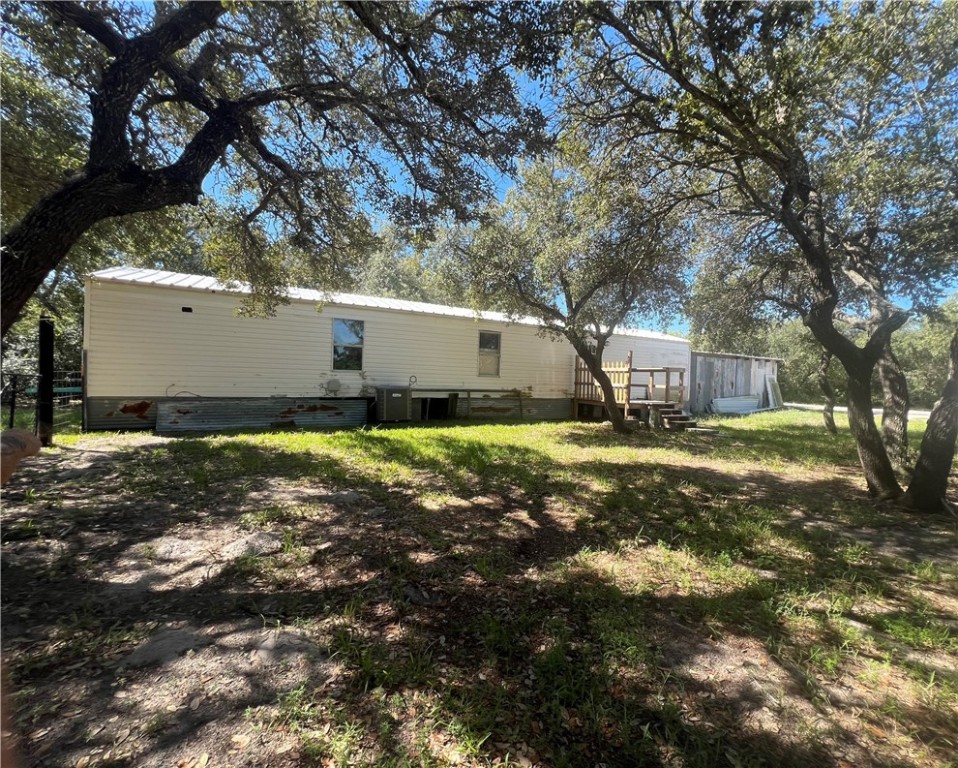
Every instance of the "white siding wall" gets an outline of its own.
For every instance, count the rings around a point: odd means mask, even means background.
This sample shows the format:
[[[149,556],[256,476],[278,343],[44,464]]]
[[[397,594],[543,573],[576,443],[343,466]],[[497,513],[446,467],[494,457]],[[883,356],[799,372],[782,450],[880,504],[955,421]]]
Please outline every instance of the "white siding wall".
[[[328,305],[320,313],[313,302],[296,302],[280,308],[276,317],[265,319],[236,317],[236,296],[180,289],[93,282],[88,289],[89,318],[85,329],[88,354],[88,395],[96,397],[119,396],[163,396],[185,391],[205,396],[321,395],[324,381],[334,377],[342,383],[341,396],[356,395],[363,386],[407,385],[411,376],[417,376],[417,387],[513,389],[532,387],[536,397],[566,397],[571,387],[573,354],[568,345],[540,339],[532,327],[375,309]],[[365,321],[364,372],[332,371],[332,321],[335,317]],[[502,332],[501,376],[478,376],[478,339],[480,329]],[[182,305],[192,307],[193,313],[181,312]]]
[[[657,339],[616,334],[611,338],[602,357],[607,361],[624,361],[631,350],[633,354],[633,367],[639,368],[664,367],[682,367],[688,371],[690,364],[690,345],[685,341],[669,339]]]
[[[87,285],[85,345],[88,355],[88,395],[92,397],[159,397],[190,393],[200,396],[314,396],[324,394],[323,383],[334,377],[342,383],[341,396],[357,395],[381,385],[408,386],[410,376],[417,376],[416,388],[481,389],[522,389],[543,398],[572,396],[574,352],[567,343],[541,338],[533,327],[417,313],[326,304],[320,313],[313,302],[295,301],[279,309],[276,317],[265,319],[238,317],[234,311],[240,300],[233,295],[167,287],[141,286],[91,280]],[[623,360],[631,347],[636,366],[689,366],[689,347],[685,342],[615,336],[605,358]],[[365,321],[364,372],[332,371],[332,321],[335,317]],[[478,341],[480,329],[502,333],[500,377],[478,376]],[[183,306],[192,307],[191,313],[181,312]]]

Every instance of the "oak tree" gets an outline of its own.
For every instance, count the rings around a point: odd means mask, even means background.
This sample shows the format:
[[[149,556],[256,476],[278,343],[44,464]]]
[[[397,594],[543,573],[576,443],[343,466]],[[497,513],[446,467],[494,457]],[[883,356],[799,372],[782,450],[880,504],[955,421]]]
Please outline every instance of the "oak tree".
[[[958,276],[958,222],[956,157],[958,145],[958,5],[897,4],[848,6],[796,3],[672,3],[660,4],[595,2],[579,9],[591,31],[581,37],[568,102],[574,121],[590,126],[599,142],[620,144],[657,138],[662,156],[675,166],[712,172],[714,205],[747,230],[752,244],[723,263],[742,266],[765,294],[801,318],[826,351],[832,354],[846,371],[850,422],[870,493],[879,498],[897,498],[902,491],[872,414],[872,372],[888,353],[891,335],[908,321],[908,309],[936,302],[944,285]],[[841,330],[844,317],[859,311],[864,315],[866,339],[862,345]],[[945,408],[931,418],[949,418]],[[946,423],[941,434],[955,434]]]
[[[56,179],[52,189],[4,229],[2,275],[2,329],[5,334],[29,298],[86,232],[104,220],[198,202],[209,194],[231,212],[232,223],[212,246],[215,261],[232,277],[247,278],[278,301],[277,285],[295,275],[294,264],[336,272],[370,237],[369,216],[378,210],[405,222],[420,223],[441,211],[463,217],[487,194],[489,163],[506,171],[517,151],[539,142],[540,115],[522,104],[512,78],[518,36],[507,8],[485,3],[239,3],[205,2],[141,4],[43,3],[4,5],[3,22],[12,42],[7,50],[37,79],[52,81],[79,110],[72,129],[82,139],[82,152],[45,171]],[[32,148],[26,143],[16,149],[29,157]],[[12,149],[4,135],[3,155]]]
[[[602,368],[603,354],[612,333],[642,317],[645,322],[655,315],[666,315],[675,310],[683,290],[688,230],[682,215],[682,203],[667,193],[667,180],[651,165],[640,175],[634,168],[624,176],[616,158],[597,159],[573,149],[549,159],[528,164],[521,171],[519,184],[508,193],[504,202],[489,207],[480,226],[459,231],[443,245],[449,260],[447,266],[471,292],[473,305],[494,308],[514,317],[525,316],[538,320],[547,335],[567,339],[602,390],[606,412],[616,432],[627,431],[623,413],[618,409],[612,382]]]

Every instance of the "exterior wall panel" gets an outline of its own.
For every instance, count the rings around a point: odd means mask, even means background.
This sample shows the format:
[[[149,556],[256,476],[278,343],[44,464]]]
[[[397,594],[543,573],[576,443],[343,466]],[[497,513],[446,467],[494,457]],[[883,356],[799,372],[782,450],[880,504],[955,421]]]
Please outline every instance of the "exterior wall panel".
[[[326,305],[319,313],[313,303],[295,302],[279,309],[276,317],[266,319],[239,317],[234,313],[237,297],[178,289],[103,283],[90,286],[87,300],[93,307],[86,331],[89,371],[88,390],[90,397],[121,397],[130,392],[148,392],[155,397],[186,395],[206,397],[253,396],[323,396],[327,380],[336,379],[341,383],[340,396],[365,396],[381,386],[408,386],[413,375],[418,387],[521,389],[546,397],[570,397],[574,352],[566,343],[540,338],[531,326],[497,324],[460,318],[433,317],[386,310]],[[332,370],[332,319],[362,319],[366,325],[362,372]],[[500,377],[478,375],[478,331],[492,329],[502,334]],[[189,306],[193,312],[181,312],[181,306]]]
[[[571,414],[575,353],[567,342],[538,335],[536,326],[459,315],[381,306],[352,305],[295,298],[269,319],[242,317],[235,311],[243,297],[210,288],[211,280],[174,275],[166,285],[112,281],[94,276],[88,279],[84,344],[87,356],[87,395],[90,401],[91,429],[113,428],[106,413],[134,392],[137,401],[176,398],[273,398],[373,397],[377,387],[412,387],[417,398],[417,389],[460,393],[459,416],[467,416],[466,391],[479,409],[484,389],[510,417],[519,417],[518,398],[508,396],[510,391],[521,390],[524,418],[564,418]],[[607,360],[624,359],[631,350],[635,367],[689,367],[689,344],[682,339],[627,332],[613,337],[605,354]],[[333,371],[333,319],[362,320],[364,324],[363,371]],[[492,331],[501,334],[500,376],[479,375],[479,332]],[[339,387],[326,385],[335,379]]]
[[[87,397],[85,401],[86,417],[85,430],[93,431],[145,430],[154,428],[156,423],[156,399],[149,397]]]

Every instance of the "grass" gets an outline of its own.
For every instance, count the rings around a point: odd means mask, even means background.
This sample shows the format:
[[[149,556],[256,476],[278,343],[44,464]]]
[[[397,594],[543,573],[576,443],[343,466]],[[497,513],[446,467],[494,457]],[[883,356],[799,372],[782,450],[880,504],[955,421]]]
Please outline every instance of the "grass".
[[[131,524],[129,506],[149,499],[162,515],[149,533],[229,524],[283,532],[283,550],[269,557],[239,557],[208,586],[184,596],[184,604],[206,599],[207,620],[226,619],[248,592],[275,596],[279,621],[305,631],[337,673],[330,682],[307,677],[246,715],[267,732],[295,734],[306,765],[756,766],[767,764],[954,766],[958,731],[958,567],[953,560],[955,528],[948,520],[911,521],[867,501],[844,416],[837,437],[825,433],[816,414],[784,412],[710,421],[721,437],[643,432],[621,437],[593,424],[464,424],[335,432],[262,432],[183,438],[145,449],[121,436],[110,481],[117,498],[64,504],[58,514],[93,519],[122,533]],[[17,681],[36,686],[55,664],[88,652],[97,631],[109,648],[135,638],[139,625],[100,616],[67,622],[51,637],[74,637],[61,652],[19,656],[12,664]],[[39,486],[18,501],[26,512],[9,524],[26,540],[51,526],[44,514],[55,491]],[[281,497],[282,488],[355,493],[349,504]],[[63,436],[64,454],[98,438]],[[137,533],[141,558],[155,558],[148,535]],[[933,528],[947,548],[938,549],[920,534]],[[913,424],[911,439],[917,447],[923,423]],[[147,731],[165,731],[163,719],[146,724]]]

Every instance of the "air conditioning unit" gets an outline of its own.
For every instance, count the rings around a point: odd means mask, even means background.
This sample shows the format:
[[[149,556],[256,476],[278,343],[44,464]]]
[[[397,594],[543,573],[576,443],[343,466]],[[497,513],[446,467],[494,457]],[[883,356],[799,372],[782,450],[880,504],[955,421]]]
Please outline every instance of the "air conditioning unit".
[[[412,414],[412,404],[411,389],[407,387],[400,387],[390,388],[376,389],[377,401],[377,419],[382,422],[393,421],[410,421]]]

